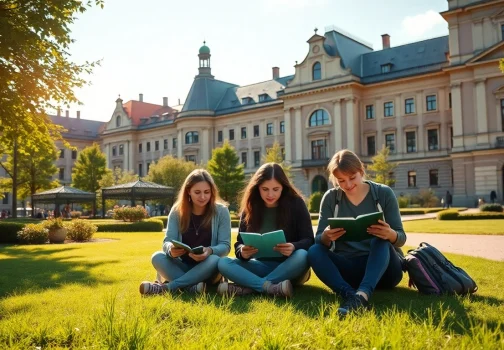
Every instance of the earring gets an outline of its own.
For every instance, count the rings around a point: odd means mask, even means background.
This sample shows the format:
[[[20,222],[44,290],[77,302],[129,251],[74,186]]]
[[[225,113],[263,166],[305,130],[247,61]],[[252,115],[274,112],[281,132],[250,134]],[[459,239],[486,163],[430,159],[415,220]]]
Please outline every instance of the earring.
[[[188,199],[189,202],[191,202],[191,196],[189,196]]]

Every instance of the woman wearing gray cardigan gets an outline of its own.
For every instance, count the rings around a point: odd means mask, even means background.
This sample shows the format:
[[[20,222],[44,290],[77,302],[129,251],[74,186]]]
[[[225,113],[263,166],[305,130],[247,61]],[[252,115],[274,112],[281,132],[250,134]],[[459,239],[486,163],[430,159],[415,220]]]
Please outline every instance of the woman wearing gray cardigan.
[[[211,176],[206,170],[196,169],[188,175],[168,216],[166,235],[163,244],[163,251],[155,252],[152,257],[152,263],[157,272],[157,281],[153,282],[143,281],[140,286],[140,294],[160,294],[182,289],[195,293],[203,293],[206,289],[206,281],[218,282],[218,270],[217,265],[220,257],[227,256],[230,250],[231,228],[230,214],[226,206],[221,203],[216,186]],[[174,240],[180,242],[192,248],[203,246],[202,252],[193,253],[177,247],[171,242]]]

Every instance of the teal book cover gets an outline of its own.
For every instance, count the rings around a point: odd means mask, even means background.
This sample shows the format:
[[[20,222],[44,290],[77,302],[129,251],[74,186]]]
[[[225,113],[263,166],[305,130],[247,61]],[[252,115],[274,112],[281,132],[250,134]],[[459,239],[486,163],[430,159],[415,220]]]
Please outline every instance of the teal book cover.
[[[286,243],[285,235],[283,230],[278,230],[261,234],[259,233],[240,232],[240,235],[245,245],[254,247],[258,249],[258,253],[253,256],[253,258],[270,258],[283,257],[282,253],[272,250],[276,245],[282,243]]]
[[[372,225],[379,224],[378,220],[383,220],[383,212],[375,212],[373,213],[365,214],[357,216],[356,218],[348,217],[328,218],[329,225],[331,229],[338,228],[345,228],[346,233],[340,237],[337,241],[352,241],[356,242],[368,239],[375,237],[367,232],[367,228]]]

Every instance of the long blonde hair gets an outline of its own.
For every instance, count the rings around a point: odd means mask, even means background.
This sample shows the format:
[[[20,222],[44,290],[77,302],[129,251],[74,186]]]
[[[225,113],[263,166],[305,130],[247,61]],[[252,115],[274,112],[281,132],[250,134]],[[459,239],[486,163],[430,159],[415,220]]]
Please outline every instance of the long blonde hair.
[[[193,205],[189,194],[190,189],[196,184],[200,182],[206,182],[209,184],[211,191],[211,197],[206,208],[201,226],[205,228],[211,228],[211,221],[216,212],[216,203],[223,203],[219,195],[218,190],[212,177],[205,169],[195,169],[187,176],[178,194],[177,200],[174,204],[174,209],[179,213],[179,229],[182,234],[187,231],[190,223]]]
[[[339,151],[333,156],[328,165],[327,169],[330,175],[330,179],[334,186],[335,187],[339,187],[339,185],[335,175],[335,171],[337,170],[342,173],[348,175],[352,175],[358,172],[363,176],[365,176],[365,169],[364,165],[357,155],[353,152],[346,149],[344,149]]]

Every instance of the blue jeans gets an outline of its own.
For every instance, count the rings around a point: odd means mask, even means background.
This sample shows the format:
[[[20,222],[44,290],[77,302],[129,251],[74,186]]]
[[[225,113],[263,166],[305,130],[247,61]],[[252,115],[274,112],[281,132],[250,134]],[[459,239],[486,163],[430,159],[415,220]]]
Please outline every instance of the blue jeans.
[[[308,252],[308,259],[313,270],[320,280],[335,292],[345,297],[356,293],[356,290],[366,293],[370,298],[375,288],[393,288],[401,281],[403,273],[402,268],[402,261],[390,242],[377,238],[373,238],[371,242],[369,255],[355,257],[349,258],[343,257],[336,252],[331,252],[329,248],[322,244],[316,244],[311,247]]]
[[[264,283],[268,281],[272,283],[278,283],[287,280],[294,280],[300,278],[307,272],[309,268],[307,256],[307,250],[300,249],[293,252],[286,260],[282,261],[260,260],[252,259],[248,261],[225,257],[221,258],[218,264],[218,268],[221,274],[238,285],[250,288],[258,292],[262,292]]]
[[[187,263],[178,258],[171,258],[161,250],[152,254],[152,263],[158,274],[157,280],[161,282],[169,281],[166,285],[169,290],[174,290],[191,286],[210,279],[218,273],[217,265],[220,258],[216,255],[210,255],[203,261],[193,264]]]

